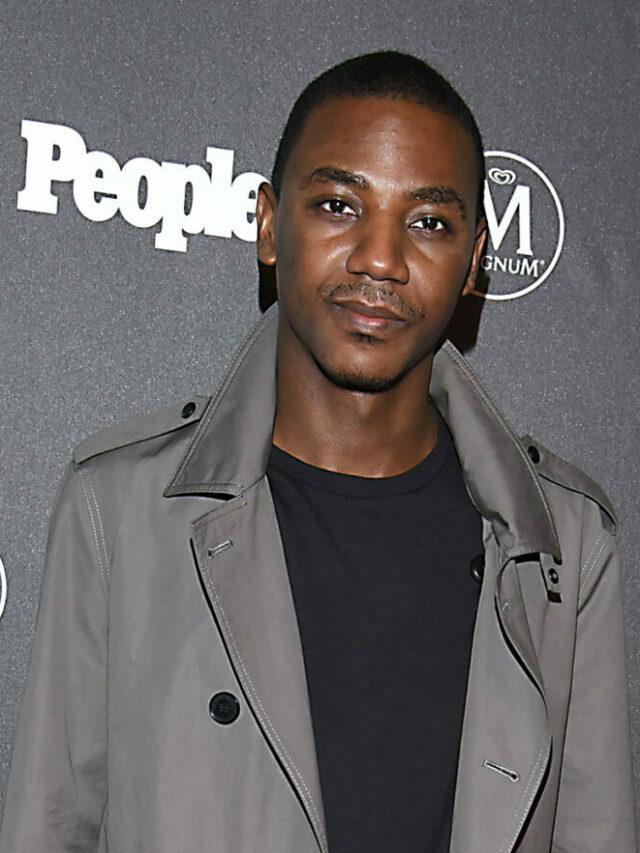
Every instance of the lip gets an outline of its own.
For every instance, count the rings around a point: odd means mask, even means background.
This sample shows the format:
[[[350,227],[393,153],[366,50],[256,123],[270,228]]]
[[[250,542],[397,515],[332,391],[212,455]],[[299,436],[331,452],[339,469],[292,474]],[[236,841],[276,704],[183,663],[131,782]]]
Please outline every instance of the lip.
[[[335,312],[350,327],[366,334],[381,333],[400,328],[404,325],[406,321],[385,307],[372,305],[355,301],[344,302],[340,301],[330,303]]]
[[[402,317],[384,305],[378,305],[354,300],[346,301],[335,300],[334,304],[353,312],[369,318],[378,318],[399,321],[405,321]]]

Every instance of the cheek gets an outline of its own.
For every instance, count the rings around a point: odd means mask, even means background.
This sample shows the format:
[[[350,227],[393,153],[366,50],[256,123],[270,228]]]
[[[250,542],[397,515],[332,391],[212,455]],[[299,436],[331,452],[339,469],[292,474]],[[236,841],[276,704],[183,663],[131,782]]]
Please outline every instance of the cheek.
[[[283,278],[289,271],[296,261],[296,254],[294,249],[296,245],[295,234],[291,234],[291,228],[284,231],[278,231],[276,237],[276,268],[279,278]]]
[[[405,293],[407,301],[413,302],[423,313],[425,324],[419,334],[438,334],[448,323],[459,301],[466,277],[468,265],[459,256],[436,260],[431,258],[429,262],[412,271],[412,279]],[[403,291],[400,287],[398,293],[403,296]]]
[[[451,301],[456,301],[465,282],[471,258],[471,249],[463,251],[459,249],[446,251],[436,248],[428,254],[424,255],[418,259],[412,272],[413,281],[424,281],[427,286],[427,297],[432,304],[448,305]]]
[[[305,230],[291,225],[283,232],[279,232],[276,241],[276,264],[279,277],[283,282],[293,279],[293,283],[304,274],[305,270],[311,266],[311,258],[313,254],[313,241]]]
[[[307,227],[289,227],[285,233],[279,234],[276,243],[276,269],[279,282],[285,289],[308,292],[315,292],[323,285],[344,281],[346,262],[348,252],[342,242]]]

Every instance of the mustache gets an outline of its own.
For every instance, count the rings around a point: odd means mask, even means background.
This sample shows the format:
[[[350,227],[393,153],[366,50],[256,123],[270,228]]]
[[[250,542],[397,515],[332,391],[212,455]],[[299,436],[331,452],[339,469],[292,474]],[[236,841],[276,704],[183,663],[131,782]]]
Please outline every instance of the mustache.
[[[407,322],[416,323],[424,319],[424,314],[421,310],[405,301],[394,288],[386,284],[370,281],[356,283],[346,283],[340,282],[327,285],[321,288],[320,295],[324,302],[332,302],[335,298],[347,300],[353,299],[367,302],[382,307],[386,307],[400,315]]]

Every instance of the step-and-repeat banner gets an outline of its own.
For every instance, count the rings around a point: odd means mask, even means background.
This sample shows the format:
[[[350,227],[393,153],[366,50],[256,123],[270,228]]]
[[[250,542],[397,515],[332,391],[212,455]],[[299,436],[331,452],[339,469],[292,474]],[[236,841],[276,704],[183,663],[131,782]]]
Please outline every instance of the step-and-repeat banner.
[[[601,482],[619,511],[632,730],[636,768],[640,773],[640,526],[638,522],[638,451],[640,288],[638,135],[639,131],[638,4],[571,0],[555,4],[490,0],[270,2],[263,0],[156,0],[93,2],[50,0],[4,0],[0,33],[1,104],[0,145],[0,303],[2,408],[0,414],[0,807],[4,791],[35,620],[49,516],[55,488],[75,442],[112,423],[216,388],[239,342],[260,314],[253,211],[257,185],[269,173],[282,126],[297,94],[313,76],[346,57],[386,47],[418,54],[443,72],[469,101],[484,134],[487,163],[485,199],[490,238],[483,264],[489,291],[477,300],[479,331],[466,353],[518,431],[531,433]]]

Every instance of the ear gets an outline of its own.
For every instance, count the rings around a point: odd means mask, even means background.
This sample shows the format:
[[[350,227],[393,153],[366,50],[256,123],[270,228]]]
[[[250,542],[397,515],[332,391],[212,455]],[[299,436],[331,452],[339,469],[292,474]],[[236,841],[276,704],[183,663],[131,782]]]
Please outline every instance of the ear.
[[[487,220],[483,217],[477,223],[473,249],[470,265],[462,292],[460,296],[465,296],[474,291],[476,283],[487,235]]]
[[[275,234],[275,217],[277,206],[277,200],[271,184],[262,181],[258,189],[256,207],[257,235],[257,257],[260,262],[269,266],[274,266],[276,261]]]

